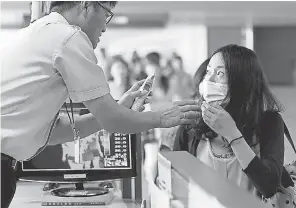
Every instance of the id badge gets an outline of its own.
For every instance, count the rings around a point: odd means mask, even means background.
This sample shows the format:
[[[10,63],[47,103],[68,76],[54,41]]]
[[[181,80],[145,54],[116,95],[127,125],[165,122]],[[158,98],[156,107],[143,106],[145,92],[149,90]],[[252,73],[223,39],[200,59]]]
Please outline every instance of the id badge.
[[[75,151],[75,163],[81,163],[80,148],[80,139],[75,139],[74,143]]]
[[[82,162],[81,158],[80,149],[81,143],[79,133],[73,125],[72,128],[74,136],[74,156],[75,160],[74,158],[75,163],[80,163]]]

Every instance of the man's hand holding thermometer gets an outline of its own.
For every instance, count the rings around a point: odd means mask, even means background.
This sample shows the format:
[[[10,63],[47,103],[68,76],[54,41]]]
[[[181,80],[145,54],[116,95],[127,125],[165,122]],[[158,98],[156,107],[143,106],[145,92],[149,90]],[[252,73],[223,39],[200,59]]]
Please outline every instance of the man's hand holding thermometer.
[[[147,93],[137,98],[136,99],[133,104],[131,108],[131,109],[135,111],[139,111],[142,105],[143,106],[145,103],[145,101],[149,94],[152,90],[153,83],[155,78],[155,75],[154,75],[147,77],[142,85],[139,90],[142,92],[144,91],[147,92]]]

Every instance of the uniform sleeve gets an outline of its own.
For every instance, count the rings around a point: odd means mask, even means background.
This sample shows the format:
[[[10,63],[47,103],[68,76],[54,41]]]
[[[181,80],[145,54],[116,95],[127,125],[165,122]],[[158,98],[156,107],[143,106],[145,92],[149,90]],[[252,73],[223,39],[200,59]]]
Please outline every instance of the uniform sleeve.
[[[75,102],[81,102],[97,98],[105,95],[110,92],[109,87],[104,74],[102,68],[97,65],[97,60],[91,43],[87,36],[81,30],[77,30],[64,44],[62,48],[56,54],[53,58],[53,62],[54,68],[56,68],[62,77],[65,83],[69,93],[70,98]]]
[[[276,193],[278,188],[281,181],[282,173],[283,169],[284,153],[284,131],[283,122],[280,114],[276,113],[269,113],[265,115],[261,126],[260,141],[260,160],[258,156],[255,157],[244,171],[248,176],[254,185],[261,194],[267,198],[269,198]]]

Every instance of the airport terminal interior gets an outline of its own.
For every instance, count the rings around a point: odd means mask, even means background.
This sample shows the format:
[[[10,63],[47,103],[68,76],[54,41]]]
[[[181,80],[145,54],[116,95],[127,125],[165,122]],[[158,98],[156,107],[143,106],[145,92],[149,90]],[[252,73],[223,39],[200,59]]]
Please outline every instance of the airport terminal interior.
[[[109,85],[110,93],[115,100],[119,100],[137,81],[144,80],[149,93],[149,103],[145,105],[145,111],[151,111],[169,103],[187,100],[195,100],[200,91],[197,75],[204,61],[215,56],[215,51],[223,46],[234,44],[254,51],[260,60],[269,87],[284,109],[280,113],[290,133],[292,142],[296,143],[296,1],[119,1],[111,11],[114,15],[102,35],[94,53]],[[112,133],[102,130],[79,140],[48,146],[35,157],[27,161],[20,161],[16,163],[18,179],[15,195],[9,208],[65,207],[152,208],[228,208],[261,207],[296,208],[296,186],[291,188],[292,197],[276,204],[261,193],[259,197],[250,191],[244,190],[237,180],[246,180],[262,170],[258,166],[254,173],[243,173],[240,158],[235,156],[237,150],[232,150],[229,143],[230,158],[216,157],[208,139],[199,141],[200,145],[191,151],[189,147],[176,149],[176,138],[183,127],[178,126],[170,128],[157,128],[135,134]],[[17,37],[20,30],[49,14],[51,1],[1,1],[1,19],[0,42],[1,50]],[[296,155],[286,135],[284,141],[284,165],[296,185]],[[213,164],[214,169],[206,164],[207,158],[197,151],[209,144],[211,154],[221,162]],[[74,117],[81,117],[90,113],[84,104],[73,102]],[[59,116],[68,117],[69,99],[60,109]],[[183,134],[191,135],[199,132],[193,126],[187,133],[186,126]],[[267,165],[272,158],[257,156]],[[228,171],[236,164],[240,170],[236,172]],[[188,146],[194,146],[194,141],[188,141]],[[205,73],[209,76],[209,62]],[[234,180],[235,174],[243,174]],[[260,190],[255,182],[254,190]],[[234,64],[229,60],[228,65]]]

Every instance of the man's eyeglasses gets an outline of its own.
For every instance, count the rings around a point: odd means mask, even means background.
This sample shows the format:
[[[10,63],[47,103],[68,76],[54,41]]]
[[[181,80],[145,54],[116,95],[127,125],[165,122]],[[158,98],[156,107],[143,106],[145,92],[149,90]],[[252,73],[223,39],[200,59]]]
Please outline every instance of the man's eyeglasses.
[[[108,24],[110,22],[114,15],[110,10],[99,2],[97,0],[97,2],[101,7],[107,11],[108,15],[106,20],[106,24]]]

